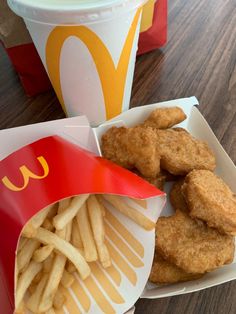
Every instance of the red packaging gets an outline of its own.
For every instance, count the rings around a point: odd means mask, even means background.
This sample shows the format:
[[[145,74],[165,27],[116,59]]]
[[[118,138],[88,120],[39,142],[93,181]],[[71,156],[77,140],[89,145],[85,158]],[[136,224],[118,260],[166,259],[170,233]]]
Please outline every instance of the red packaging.
[[[167,0],[160,0],[152,1],[154,0],[149,0],[146,6],[146,10],[144,6],[143,19],[143,23],[141,23],[141,30],[139,39],[138,50],[138,54],[143,54],[150,51],[161,47],[165,45],[167,40]],[[150,18],[152,18],[152,22],[150,24]]]
[[[52,88],[50,81],[46,72],[36,49],[33,43],[29,43],[27,44],[21,45],[14,47],[8,48],[6,49],[7,53],[13,64],[15,69],[18,74],[22,84],[28,96],[33,96],[39,93],[46,92]]]
[[[30,218],[39,211],[47,206],[64,198],[82,194],[93,194],[97,193],[116,194],[131,197],[137,199],[143,199],[163,196],[164,194],[148,183],[130,172],[90,152],[85,150],[74,144],[58,136],[48,136],[21,148],[7,157],[0,161],[0,220],[1,224],[0,233],[0,245],[1,249],[0,262],[0,298],[5,302],[1,304],[1,312],[5,314],[12,313],[14,306],[14,276],[15,254],[19,236],[23,227]],[[140,293],[134,298],[137,299],[141,293],[148,278],[142,278],[142,283]],[[151,262],[153,256],[149,253]],[[133,304],[129,303],[127,310]],[[155,250],[153,245],[151,251]],[[154,230],[153,233],[153,242],[154,240]],[[147,267],[151,267],[151,263]]]

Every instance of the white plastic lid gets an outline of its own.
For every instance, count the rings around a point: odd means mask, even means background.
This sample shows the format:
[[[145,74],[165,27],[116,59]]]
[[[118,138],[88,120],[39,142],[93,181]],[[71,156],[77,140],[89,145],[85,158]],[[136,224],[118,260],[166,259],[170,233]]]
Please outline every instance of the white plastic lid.
[[[24,19],[36,21],[40,23],[55,24],[75,24],[96,22],[112,18],[120,14],[134,9],[144,4],[148,0],[8,0],[9,7],[18,15],[24,18]]]

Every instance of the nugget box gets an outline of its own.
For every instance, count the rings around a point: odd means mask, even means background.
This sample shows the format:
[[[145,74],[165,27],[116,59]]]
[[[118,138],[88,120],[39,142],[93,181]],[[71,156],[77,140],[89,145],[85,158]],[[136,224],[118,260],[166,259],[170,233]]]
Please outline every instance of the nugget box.
[[[216,156],[216,168],[215,173],[221,177],[229,186],[233,192],[236,192],[236,167],[219,142],[208,124],[200,112],[197,107],[199,104],[195,96],[188,98],[173,100],[131,109],[129,111],[125,112],[97,128],[96,131],[97,136],[100,140],[103,133],[112,126],[126,126],[131,127],[144,121],[155,108],[178,106],[182,108],[187,116],[187,119],[177,126],[182,127],[189,131],[194,137],[206,141]],[[150,299],[166,297],[188,293],[211,287],[217,285],[236,279],[236,258],[234,258],[234,262],[218,269],[205,275],[200,279],[192,281],[175,284],[158,286],[148,282],[140,298],[152,298]],[[161,215],[167,216],[173,213],[173,210],[167,197],[167,202],[163,210]],[[165,187],[165,192],[169,193],[172,183],[167,183]]]

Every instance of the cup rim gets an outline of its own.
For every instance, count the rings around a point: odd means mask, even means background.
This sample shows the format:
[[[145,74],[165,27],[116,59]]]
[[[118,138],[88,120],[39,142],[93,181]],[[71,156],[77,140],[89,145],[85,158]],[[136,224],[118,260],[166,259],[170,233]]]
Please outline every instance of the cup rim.
[[[86,4],[83,5],[78,3],[67,5],[69,4],[62,4],[58,5],[52,4],[46,4],[46,2],[40,4],[38,1],[33,2],[25,0],[7,0],[9,7],[18,15],[27,20],[38,22],[44,24],[68,24],[91,23],[95,22],[109,19],[113,16],[117,16],[124,12],[136,9],[138,7],[144,5],[147,0],[104,0],[97,2],[93,0],[95,4],[94,6]]]
[[[26,8],[24,9],[29,9],[51,11],[56,11],[61,10],[65,11],[76,10],[85,10],[98,9],[105,8],[113,6],[117,6],[121,4],[123,2],[128,2],[131,0],[109,0],[97,1],[95,0],[89,1],[82,3],[63,3],[55,4],[46,3],[46,1],[41,3],[40,2],[36,2],[24,0],[8,0],[8,3],[13,6],[21,7],[21,6]]]

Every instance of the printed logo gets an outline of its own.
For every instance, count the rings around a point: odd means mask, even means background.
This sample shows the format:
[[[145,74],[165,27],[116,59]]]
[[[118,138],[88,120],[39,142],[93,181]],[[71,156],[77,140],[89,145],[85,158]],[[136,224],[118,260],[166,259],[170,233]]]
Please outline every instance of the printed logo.
[[[97,69],[98,74],[100,78],[103,93],[106,112],[106,119],[109,119],[121,113],[126,80],[130,57],[137,28],[142,8],[139,8],[132,23],[122,51],[120,57],[117,67],[115,67],[112,57],[109,51],[98,35],[87,27],[82,25],[76,26],[58,26],[53,29],[48,38],[46,46],[46,62],[49,76],[56,92],[59,100],[65,112],[66,112],[66,107],[63,99],[60,76],[60,61],[61,51],[65,40],[72,36],[76,37],[84,43],[88,49],[93,59]]]
[[[13,184],[7,176],[4,176],[2,179],[3,184],[10,190],[16,192],[22,191],[23,190],[28,186],[30,178],[35,179],[43,179],[47,176],[49,172],[49,168],[47,163],[43,156],[39,156],[41,157],[37,157],[37,159],[41,165],[43,169],[43,175],[38,175],[32,172],[28,167],[24,165],[19,168],[23,178],[23,185],[20,187]]]

